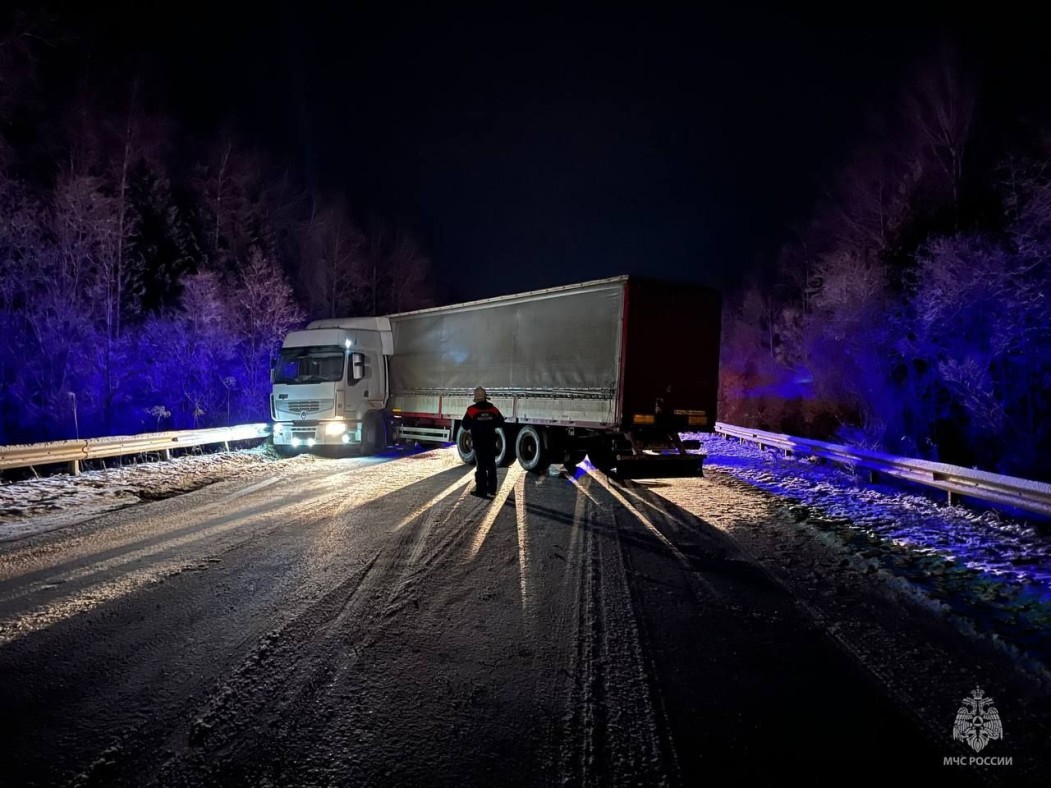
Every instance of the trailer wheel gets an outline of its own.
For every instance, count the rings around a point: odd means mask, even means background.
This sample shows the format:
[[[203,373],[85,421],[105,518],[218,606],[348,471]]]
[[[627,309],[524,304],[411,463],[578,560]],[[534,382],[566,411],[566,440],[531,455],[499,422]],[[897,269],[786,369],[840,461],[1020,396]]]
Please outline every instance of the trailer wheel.
[[[506,427],[499,427],[495,429],[496,437],[496,449],[495,462],[498,467],[504,467],[512,463],[515,458],[514,445],[513,439]]]
[[[474,464],[475,460],[475,454],[472,440],[470,432],[461,426],[458,430],[456,438],[456,447],[457,453],[461,461],[466,464]]]
[[[387,447],[388,437],[386,424],[381,414],[377,411],[371,411],[366,414],[362,424],[362,431],[361,450],[364,455],[373,455],[379,453]]]
[[[515,444],[515,450],[520,465],[524,470],[532,472],[539,472],[545,468],[547,463],[542,438],[538,430],[530,425],[526,425],[519,432]]]

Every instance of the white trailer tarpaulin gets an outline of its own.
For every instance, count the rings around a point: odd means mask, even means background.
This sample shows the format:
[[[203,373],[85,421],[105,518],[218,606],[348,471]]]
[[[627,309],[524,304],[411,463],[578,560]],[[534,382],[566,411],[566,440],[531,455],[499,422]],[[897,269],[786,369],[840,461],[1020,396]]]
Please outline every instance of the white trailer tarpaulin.
[[[585,285],[391,316],[395,352],[390,362],[391,390],[395,396],[429,393],[465,394],[480,384],[496,395],[533,394],[560,397],[610,398],[615,394],[619,377],[626,277]]]

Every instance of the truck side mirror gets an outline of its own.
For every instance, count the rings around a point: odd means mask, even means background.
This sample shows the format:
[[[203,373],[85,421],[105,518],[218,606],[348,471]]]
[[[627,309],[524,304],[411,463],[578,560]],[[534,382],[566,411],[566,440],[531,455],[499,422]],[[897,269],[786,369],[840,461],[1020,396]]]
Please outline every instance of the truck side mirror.
[[[354,381],[362,380],[365,376],[365,359],[364,354],[357,352],[351,354],[351,379]]]

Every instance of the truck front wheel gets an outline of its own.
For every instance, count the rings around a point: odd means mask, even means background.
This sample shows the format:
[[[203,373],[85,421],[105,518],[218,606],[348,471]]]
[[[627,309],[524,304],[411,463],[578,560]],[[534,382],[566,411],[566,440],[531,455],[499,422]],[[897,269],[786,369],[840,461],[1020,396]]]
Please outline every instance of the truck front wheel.
[[[361,450],[364,455],[374,455],[384,450],[387,446],[387,433],[386,424],[381,414],[377,411],[371,411],[366,414],[361,427]]]
[[[540,432],[534,427],[526,424],[519,432],[515,444],[515,451],[520,465],[524,470],[532,472],[541,472],[546,466],[546,453]]]

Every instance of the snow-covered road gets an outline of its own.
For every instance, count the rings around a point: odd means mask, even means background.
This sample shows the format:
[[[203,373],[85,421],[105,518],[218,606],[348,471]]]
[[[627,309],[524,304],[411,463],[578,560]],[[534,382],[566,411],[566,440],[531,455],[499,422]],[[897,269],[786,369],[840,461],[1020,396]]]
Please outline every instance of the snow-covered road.
[[[4,784],[201,785],[553,785],[766,784],[805,777],[811,784],[842,784],[844,778],[966,781],[1007,776],[1007,785],[1044,781],[1051,706],[1040,668],[965,628],[918,590],[829,536],[813,503],[807,511],[739,479],[727,452],[721,461],[713,444],[705,479],[618,483],[584,468],[574,477],[501,470],[501,492],[490,502],[468,496],[472,476],[449,449],[372,459],[230,460],[215,482],[191,492],[118,509],[69,526],[33,532],[34,512],[9,516],[24,536],[0,545],[0,764]],[[1010,737],[990,744],[982,755],[1012,756],[1011,767],[943,767],[944,756],[974,754],[950,736],[957,708],[977,682],[995,699]],[[143,497],[135,479],[123,479],[127,496]]]

